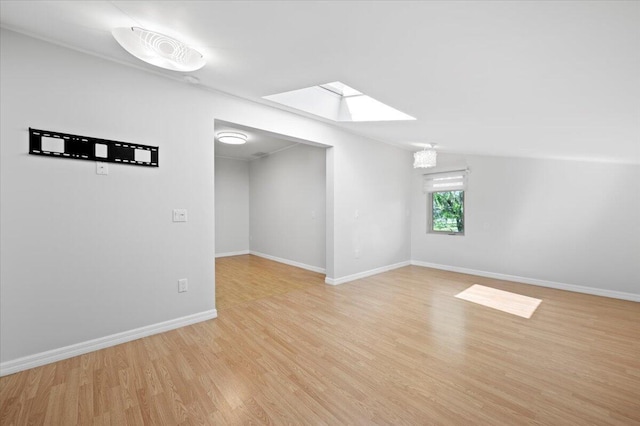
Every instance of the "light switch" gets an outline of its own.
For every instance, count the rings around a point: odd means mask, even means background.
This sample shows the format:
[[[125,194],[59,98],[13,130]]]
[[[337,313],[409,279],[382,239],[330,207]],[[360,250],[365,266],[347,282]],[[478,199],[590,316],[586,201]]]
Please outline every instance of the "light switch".
[[[185,209],[174,209],[173,212],[173,222],[187,222],[187,210]]]

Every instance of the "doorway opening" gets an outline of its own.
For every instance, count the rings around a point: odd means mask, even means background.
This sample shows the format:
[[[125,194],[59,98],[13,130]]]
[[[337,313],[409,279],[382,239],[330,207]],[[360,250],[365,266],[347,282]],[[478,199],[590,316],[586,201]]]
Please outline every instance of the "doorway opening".
[[[234,123],[215,120],[215,134],[236,134],[239,140],[246,139],[245,144],[226,144],[215,138],[215,241],[216,263],[216,309],[222,310],[267,297],[324,283],[327,257],[326,230],[327,196],[327,146]]]

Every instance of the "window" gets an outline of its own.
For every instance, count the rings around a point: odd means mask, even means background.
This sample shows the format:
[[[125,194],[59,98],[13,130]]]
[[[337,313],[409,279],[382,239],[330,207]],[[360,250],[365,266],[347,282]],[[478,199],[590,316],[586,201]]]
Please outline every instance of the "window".
[[[464,201],[467,177],[467,170],[464,170],[442,173],[433,173],[424,175],[424,192],[428,193],[428,209],[427,232],[432,233],[440,233],[454,235],[464,235],[465,228],[464,225],[465,214]]]
[[[434,192],[430,193],[431,205],[431,211],[430,232],[442,232],[452,234],[464,234],[464,191],[446,191],[442,192]]]

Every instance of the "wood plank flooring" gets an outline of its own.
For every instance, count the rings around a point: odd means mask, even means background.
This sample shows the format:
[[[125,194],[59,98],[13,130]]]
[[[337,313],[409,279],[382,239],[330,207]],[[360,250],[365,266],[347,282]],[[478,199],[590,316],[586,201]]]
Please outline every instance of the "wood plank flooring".
[[[324,285],[324,275],[273,261],[253,255],[240,255],[238,256],[225,257],[216,259],[216,307],[218,311],[254,300],[274,295],[281,294],[315,285]]]
[[[339,286],[315,285],[246,302],[221,310],[219,318],[1,378],[0,383],[0,424],[111,425],[305,424],[482,425],[625,425],[640,424],[640,304],[410,266]],[[525,319],[453,297],[472,284],[481,284],[544,300],[531,319]]]

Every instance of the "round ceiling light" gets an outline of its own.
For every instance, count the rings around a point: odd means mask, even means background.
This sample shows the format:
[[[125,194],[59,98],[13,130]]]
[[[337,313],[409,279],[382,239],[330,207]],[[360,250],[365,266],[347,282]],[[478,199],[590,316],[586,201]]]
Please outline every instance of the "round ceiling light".
[[[112,34],[118,43],[131,54],[141,60],[153,65],[163,68],[175,71],[188,72],[197,70],[203,67],[206,62],[202,54],[183,43],[177,40],[162,34],[136,27],[124,27],[113,29]]]
[[[247,136],[244,134],[236,132],[221,132],[217,134],[218,141],[227,144],[238,145],[243,144],[247,142]]]

